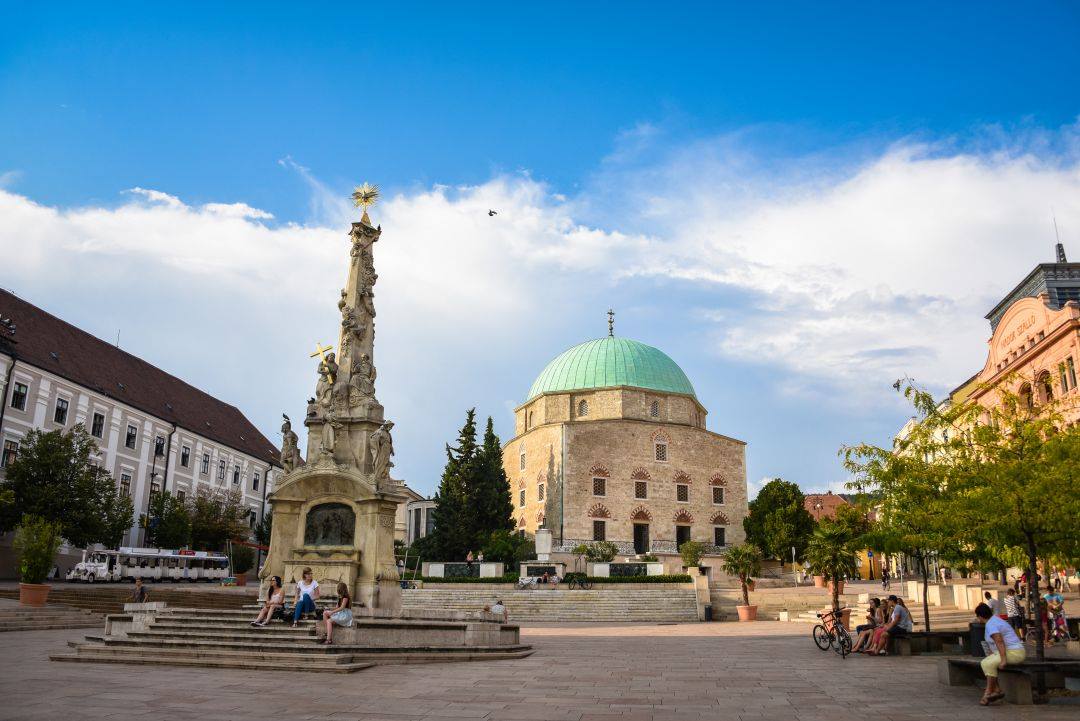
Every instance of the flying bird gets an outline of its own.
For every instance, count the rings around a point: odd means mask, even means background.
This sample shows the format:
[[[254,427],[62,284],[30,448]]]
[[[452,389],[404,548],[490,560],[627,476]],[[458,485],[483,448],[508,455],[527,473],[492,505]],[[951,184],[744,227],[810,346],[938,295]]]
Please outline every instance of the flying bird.
[[[493,210],[494,209],[489,209],[488,212],[489,217],[497,215],[497,211]]]

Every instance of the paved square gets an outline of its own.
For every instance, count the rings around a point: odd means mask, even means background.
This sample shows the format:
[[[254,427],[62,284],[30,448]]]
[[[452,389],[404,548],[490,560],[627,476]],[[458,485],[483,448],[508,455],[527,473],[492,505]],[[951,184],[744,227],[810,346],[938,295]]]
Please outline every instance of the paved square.
[[[766,622],[640,626],[534,626],[523,629],[523,639],[537,647],[535,655],[519,661],[378,667],[350,675],[204,670],[158,666],[67,664],[49,662],[46,657],[86,631],[47,631],[1,634],[0,719],[256,719],[260,721],[310,719],[419,721],[423,719],[545,719],[575,721],[649,721],[713,719],[737,721],[834,721],[1015,718],[1054,721],[1080,718],[1080,705],[980,708],[977,689],[941,687],[936,680],[936,658],[841,658],[816,650],[804,625]]]

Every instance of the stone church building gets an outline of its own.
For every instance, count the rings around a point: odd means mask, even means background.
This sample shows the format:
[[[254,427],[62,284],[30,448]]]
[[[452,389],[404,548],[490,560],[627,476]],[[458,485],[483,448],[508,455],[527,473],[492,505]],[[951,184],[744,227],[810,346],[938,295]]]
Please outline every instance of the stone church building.
[[[566,551],[584,541],[605,540],[614,542],[622,553],[675,553],[679,544],[691,539],[705,543],[713,553],[744,540],[742,521],[747,512],[745,442],[705,429],[707,412],[682,369],[661,350],[614,334],[574,346],[551,361],[534,382],[524,403],[516,409],[515,437],[504,445],[503,463],[510,486],[519,530],[532,534],[540,527],[551,530],[556,551]]]

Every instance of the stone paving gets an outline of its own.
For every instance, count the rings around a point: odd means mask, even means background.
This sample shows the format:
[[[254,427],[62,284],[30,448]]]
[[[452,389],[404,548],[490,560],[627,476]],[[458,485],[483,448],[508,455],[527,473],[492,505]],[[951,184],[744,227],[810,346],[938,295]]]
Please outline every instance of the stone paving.
[[[462,719],[584,721],[727,721],[915,721],[919,719],[1037,719],[1051,721],[1080,719],[1080,705],[980,708],[976,688],[948,688],[937,683],[935,658],[841,658],[816,649],[803,626],[768,622],[670,625],[538,626],[523,628],[522,638],[538,650],[533,656],[517,661],[377,667],[344,677],[301,673],[216,671],[167,667],[49,663],[47,655],[86,633],[78,631],[45,631],[5,634],[0,662],[0,719],[259,719],[307,719],[420,721],[424,719]]]

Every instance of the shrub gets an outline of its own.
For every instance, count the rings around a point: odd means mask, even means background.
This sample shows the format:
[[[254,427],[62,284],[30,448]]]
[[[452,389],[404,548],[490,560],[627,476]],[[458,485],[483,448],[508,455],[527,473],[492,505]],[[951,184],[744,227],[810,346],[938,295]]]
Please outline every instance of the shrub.
[[[50,522],[38,516],[24,515],[16,532],[14,546],[19,557],[19,565],[20,581],[29,584],[40,584],[45,581],[54,562],[54,557],[61,543],[60,524],[56,522]]]
[[[603,577],[588,577],[588,580],[597,583],[690,583],[692,578],[687,574],[663,574],[665,575],[641,576]]]
[[[509,583],[516,584],[519,578],[519,574],[505,574],[504,576],[487,578],[475,577],[453,577],[449,578],[439,577],[423,577],[424,584],[456,584],[479,583],[487,583],[494,584]]]
[[[659,562],[658,556],[653,555],[644,555],[640,557],[640,562],[651,563]]]
[[[231,545],[230,560],[233,574],[243,574],[249,571],[254,564],[254,550],[250,547],[237,544]]]
[[[705,545],[697,541],[690,540],[683,543],[679,548],[679,552],[682,557],[684,565],[688,567],[697,567],[705,553]]]
[[[604,563],[611,562],[618,553],[618,547],[613,543],[609,541],[598,541],[587,545],[585,552],[585,556],[588,561],[595,563]]]

